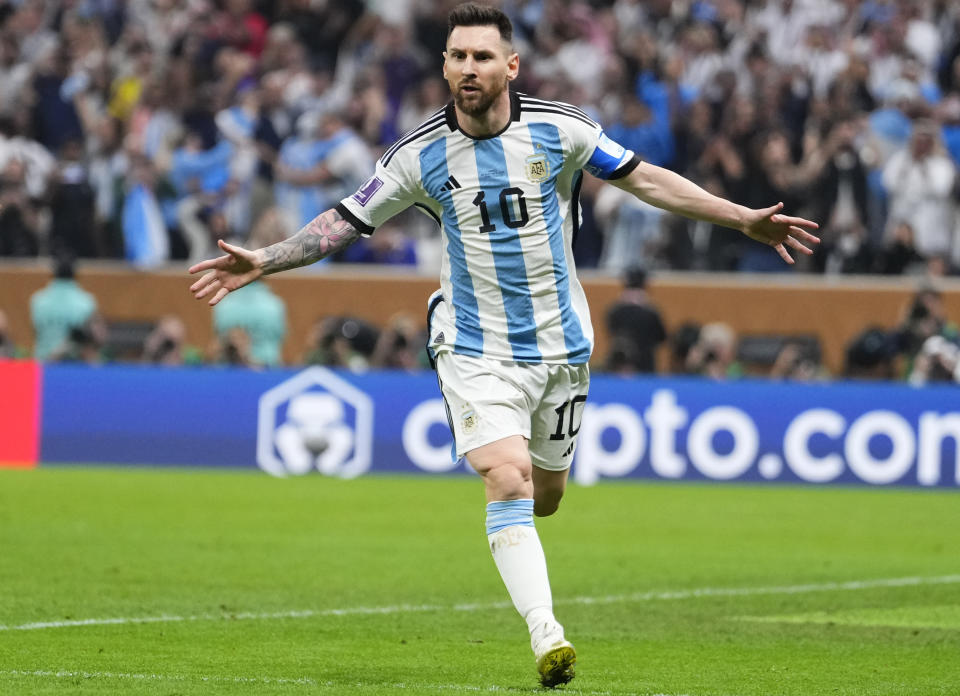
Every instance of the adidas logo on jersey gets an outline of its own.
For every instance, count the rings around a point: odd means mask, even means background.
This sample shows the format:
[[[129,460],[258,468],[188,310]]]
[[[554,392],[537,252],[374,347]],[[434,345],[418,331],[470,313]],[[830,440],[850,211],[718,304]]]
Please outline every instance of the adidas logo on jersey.
[[[571,443],[570,445],[562,455],[561,454],[562,458],[565,457],[569,456],[573,452],[575,445],[575,443]]]
[[[434,345],[435,344],[441,344],[445,341],[444,333],[440,331],[433,340]]]
[[[454,176],[451,175],[444,184],[441,188],[446,191],[450,191],[461,188],[461,186]]]

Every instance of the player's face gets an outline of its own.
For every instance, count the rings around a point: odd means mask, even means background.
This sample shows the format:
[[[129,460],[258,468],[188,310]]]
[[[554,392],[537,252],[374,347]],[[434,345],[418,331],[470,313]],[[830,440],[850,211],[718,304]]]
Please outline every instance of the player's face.
[[[485,113],[507,89],[507,84],[517,76],[519,59],[508,43],[502,40],[498,29],[494,26],[459,26],[454,28],[448,39],[443,72],[445,78],[448,82],[456,104],[461,111],[472,116],[479,116]]]

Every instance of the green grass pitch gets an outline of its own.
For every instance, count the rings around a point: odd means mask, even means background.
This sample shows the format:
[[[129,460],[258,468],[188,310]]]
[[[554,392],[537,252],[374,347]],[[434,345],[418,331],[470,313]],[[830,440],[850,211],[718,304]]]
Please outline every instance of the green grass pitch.
[[[485,544],[482,486],[474,478],[368,477],[347,482],[316,477],[282,480],[245,472],[50,467],[32,471],[0,471],[0,695],[63,694],[334,694],[357,695],[539,693],[524,623],[512,610]],[[556,612],[578,650],[577,679],[560,691],[572,694],[697,696],[960,695],[960,493],[952,491],[875,490],[632,482],[570,488],[558,515],[537,521],[551,570]]]

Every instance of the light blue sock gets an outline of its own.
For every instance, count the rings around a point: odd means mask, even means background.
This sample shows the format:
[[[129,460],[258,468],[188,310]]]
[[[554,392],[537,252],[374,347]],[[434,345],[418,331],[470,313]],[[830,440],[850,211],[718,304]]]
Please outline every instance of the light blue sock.
[[[489,502],[486,507],[486,532],[488,536],[505,528],[513,526],[523,526],[534,527],[533,512],[534,503],[533,499],[519,499],[515,500]]]

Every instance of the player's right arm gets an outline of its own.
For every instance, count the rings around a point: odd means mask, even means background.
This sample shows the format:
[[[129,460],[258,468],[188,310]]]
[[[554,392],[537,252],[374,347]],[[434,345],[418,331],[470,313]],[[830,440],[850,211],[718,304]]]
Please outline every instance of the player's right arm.
[[[208,303],[213,307],[230,292],[251,283],[262,276],[313,263],[344,248],[359,238],[360,232],[335,209],[330,209],[320,215],[291,237],[275,244],[256,250],[248,250],[219,240],[218,245],[227,254],[194,265],[188,270],[191,274],[207,272],[189,288],[197,300],[212,295]]]

